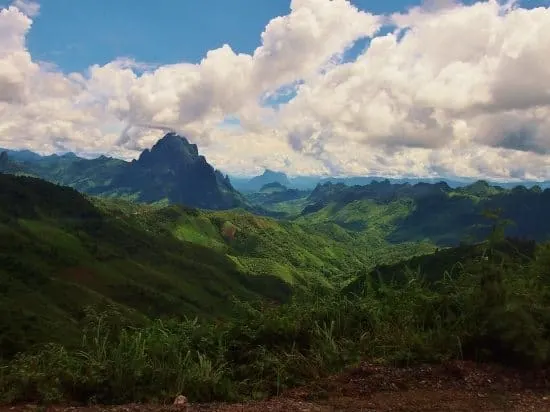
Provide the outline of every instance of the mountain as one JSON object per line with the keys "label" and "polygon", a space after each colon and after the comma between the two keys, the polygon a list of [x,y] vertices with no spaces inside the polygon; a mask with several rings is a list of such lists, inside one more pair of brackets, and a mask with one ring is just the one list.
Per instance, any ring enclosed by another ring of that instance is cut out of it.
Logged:
{"label": "mountain", "polygon": [[0,152],[6,152],[10,158],[16,161],[35,161],[39,160],[43,157],[42,156],[36,153],[29,150],[12,150],[0,148]]}
{"label": "mountain", "polygon": [[278,193],[287,191],[288,189],[287,187],[278,182],[271,182],[273,183],[268,183],[262,186],[259,191],[261,193]]}
{"label": "mountain", "polygon": [[[475,183],[476,179],[468,178],[416,177],[401,177],[401,178],[377,176],[359,176],[337,177],[313,176],[295,176],[288,178],[289,183],[283,183],[286,187],[301,190],[312,190],[320,184],[322,185],[326,183],[341,184],[348,186],[364,186],[376,181],[378,182],[386,180],[394,184],[402,184],[407,183],[411,184],[424,183],[430,183],[434,184],[440,182],[446,182],[450,187],[455,188],[466,186]],[[492,182],[492,184],[498,185],[503,188],[511,189],[519,185],[523,185],[527,187],[539,186],[542,188],[550,188],[550,181],[540,182],[539,181],[527,181],[507,182]],[[256,185],[250,185],[251,178],[236,177],[232,176],[231,179],[235,187],[239,190],[245,192],[258,191],[260,186]],[[260,178],[261,176],[255,177]]]}
{"label": "mountain", "polygon": [[110,186],[117,192],[130,195],[139,193],[137,199],[149,203],[165,200],[171,203],[179,203],[194,207],[209,209],[230,209],[246,205],[244,199],[232,186],[228,177],[224,176],[207,162],[204,156],[199,155],[197,146],[189,143],[186,139],[173,133],[169,133],[161,139],[149,150],[145,150],[138,159],[133,161],[116,176]]}
{"label": "mountain", "polygon": [[1,153],[0,151],[0,171],[3,171],[8,169],[9,165],[9,160],[8,155],[6,151],[2,151]]}
{"label": "mountain", "polygon": [[405,198],[419,198],[431,195],[435,195],[451,191],[451,187],[445,182],[441,182],[433,184],[425,183],[418,183],[414,185],[407,183],[398,184],[392,183],[388,179],[381,181],[374,181],[367,185],[350,187],[342,183],[335,184],[330,182],[318,185],[311,193],[308,198],[309,202],[322,203],[334,202],[345,203],[349,203],[358,200],[366,199],[375,200],[382,202],[388,202],[396,199]]}
{"label": "mountain", "polygon": [[9,173],[16,174],[22,172],[23,170],[18,163],[14,162],[9,155],[7,151],[0,151],[0,173]]}
{"label": "mountain", "polygon": [[289,186],[290,182],[286,174],[282,172],[277,172],[267,169],[266,169],[262,175],[255,177],[250,180],[250,184],[254,186],[257,185],[261,187],[266,184],[273,183],[278,183],[284,186]]}
{"label": "mountain", "polygon": [[95,159],[83,159],[71,153],[47,156],[36,159],[18,162],[19,167],[28,173],[53,182],[73,187],[82,192],[97,195],[122,197],[148,203],[160,202],[169,203],[180,203],[189,206],[215,210],[236,208],[246,206],[245,200],[232,186],[228,178],[212,167],[203,156],[199,155],[197,146],[188,142],[185,138],[169,132],[151,148],[144,151],[137,160],[130,162],[103,156]]}
{"label": "mountain", "polygon": [[[331,183],[335,184],[341,183],[347,186],[367,185],[375,181],[382,181],[387,180],[392,183],[397,184],[436,183],[442,181],[454,188],[466,186],[475,183],[475,179],[465,178],[446,179],[442,178],[423,178],[407,177],[399,178],[372,176],[328,177],[318,176],[296,176],[289,178],[285,173],[272,171],[267,168],[262,175],[250,178],[231,176],[230,182],[235,189],[247,193],[260,190],[263,185],[275,182],[290,188],[305,191],[310,191],[320,184]],[[0,153],[6,151],[12,161],[18,163],[25,163],[25,169],[37,168],[40,173],[37,176],[76,187],[80,190],[97,186],[93,174],[87,179],[85,175],[90,173],[88,169],[85,174],[77,169],[87,167],[80,162],[76,166],[64,173],[64,167],[76,161],[88,161],[70,152],[61,155],[55,154],[47,156],[42,156],[29,150],[12,150],[0,148]],[[550,182],[525,181],[497,183],[500,187],[510,189],[520,184],[529,187],[538,186],[542,188],[550,188]],[[111,160],[106,163],[127,163],[122,160],[101,156],[102,161]],[[108,167],[103,176],[116,172],[111,169],[112,164],[101,164],[100,168]],[[105,188],[94,190],[100,193]],[[57,169],[54,171],[48,170],[51,168]],[[228,176],[223,177],[228,180]],[[37,173],[28,173],[32,175]]]}
{"label": "mountain", "polygon": [[304,207],[297,221],[313,223],[323,221],[330,221],[344,228],[365,233],[372,231],[392,243],[427,241],[440,246],[453,246],[462,241],[479,239],[487,235],[494,223],[485,217],[485,211],[497,211],[501,219],[514,222],[506,228],[506,233],[511,236],[524,237],[542,241],[550,238],[550,222],[544,218],[550,205],[550,189],[542,190],[538,185],[528,189],[523,186],[507,189],[492,185],[482,180],[463,187],[452,188],[445,182],[436,183],[394,184],[387,181],[373,182],[369,185],[349,187],[343,184],[326,183],[318,186],[303,202]]}
{"label": "mountain", "polygon": [[232,179],[237,189],[244,192],[251,192],[260,190],[264,185],[272,183],[278,183],[282,185],[288,187],[292,185],[285,173],[272,171],[273,170],[266,169],[262,175],[254,177],[250,179]]}

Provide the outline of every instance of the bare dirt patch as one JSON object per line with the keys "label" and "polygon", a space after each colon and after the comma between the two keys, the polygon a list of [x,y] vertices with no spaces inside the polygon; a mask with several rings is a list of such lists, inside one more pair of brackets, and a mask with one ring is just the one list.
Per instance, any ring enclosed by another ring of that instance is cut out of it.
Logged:
{"label": "bare dirt patch", "polygon": [[203,412],[217,411],[222,412],[299,412],[381,411],[550,411],[550,370],[522,371],[503,368],[496,366],[457,361],[435,366],[420,366],[408,368],[396,368],[365,363],[346,372],[306,386],[290,390],[277,397],[262,401],[233,404],[216,403],[208,404],[191,404],[186,407],[170,405],[136,404],[116,406],[72,407],[55,406],[46,408],[32,405],[2,407],[0,410],[13,412],[46,410],[54,412],[95,412],[99,411],[122,412],[158,412],[162,411]]}

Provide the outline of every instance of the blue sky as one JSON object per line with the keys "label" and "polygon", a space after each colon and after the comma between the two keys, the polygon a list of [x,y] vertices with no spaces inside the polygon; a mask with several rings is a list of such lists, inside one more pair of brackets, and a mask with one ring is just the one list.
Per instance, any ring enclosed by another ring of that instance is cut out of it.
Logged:
{"label": "blue sky", "polygon": [[[63,72],[81,71],[93,64],[104,64],[120,56],[131,57],[139,61],[162,64],[181,62],[199,62],[207,52],[228,43],[235,51],[250,53],[260,44],[260,35],[268,22],[275,17],[289,13],[290,0],[204,0],[200,1],[174,0],[80,0],[76,1],[58,0],[41,1],[40,17],[36,18],[26,41],[33,58],[56,63]],[[358,8],[378,14],[403,11],[422,2],[417,0],[351,0]],[[548,0],[522,0],[521,5],[527,8],[547,4]],[[9,2],[0,0],[0,5],[5,6]]]}
{"label": "blue sky", "polygon": [[[79,0],[75,1],[59,0],[41,1],[40,15],[35,19],[27,40],[28,47],[35,59],[55,62],[64,72],[81,71],[93,64],[104,64],[120,56],[132,57],[139,61],[163,64],[185,61],[199,62],[208,50],[218,48],[227,42],[235,51],[250,53],[260,44],[260,35],[269,21],[274,17],[288,14],[290,0],[204,0],[200,1],[174,0],[157,0],[153,1],[135,0]],[[360,8],[377,14],[403,10],[420,2],[408,0],[353,0],[353,4]],[[8,3],[0,1],[3,6]]]}

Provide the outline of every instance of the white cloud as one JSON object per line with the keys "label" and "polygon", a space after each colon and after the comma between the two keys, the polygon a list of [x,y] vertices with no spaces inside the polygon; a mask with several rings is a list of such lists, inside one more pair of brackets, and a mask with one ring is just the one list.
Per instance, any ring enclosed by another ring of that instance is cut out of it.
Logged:
{"label": "white cloud", "polygon": [[[238,54],[228,45],[208,52],[200,63],[152,66],[121,57],[103,66],[95,65],[84,73],[61,74],[50,65],[34,61],[26,48],[25,38],[40,7],[34,2],[16,0],[10,7],[0,11],[0,146],[24,147],[43,152],[70,150],[81,152],[104,152],[131,157],[154,142],[164,130],[173,129],[190,137],[216,166],[235,173],[258,172],[263,166],[296,174],[320,173],[398,175],[453,175],[502,178],[550,178],[550,8],[524,9],[514,3],[482,2],[467,6],[447,0],[435,0],[405,12],[388,16],[376,16],[357,9],[345,0],[292,0],[290,14],[273,19],[261,35],[261,44],[252,54]],[[357,39],[372,37],[369,46],[353,61],[342,63],[341,56]],[[261,105],[265,97],[283,91],[295,90],[295,96],[277,109]],[[240,119],[239,128],[221,127],[220,123],[229,116]],[[391,34],[377,35],[382,23],[389,21],[397,28]]]}
{"label": "white cloud", "polygon": [[29,93],[30,82],[37,69],[37,65],[32,62],[30,54],[24,49],[25,39],[25,35],[32,23],[31,19],[14,7],[9,8],[0,10],[0,53],[0,102],[15,104],[27,100]]}
{"label": "white cloud", "polygon": [[[430,10],[415,8],[406,14],[392,16],[398,29],[393,33],[373,39],[369,48],[354,62],[341,65],[300,87],[297,97],[283,108],[282,122],[288,129],[291,142],[296,149],[318,157],[320,152],[330,156],[330,147],[338,147],[343,141],[361,143],[371,151],[381,147],[422,147],[451,156],[457,153],[457,148],[465,146],[478,152],[482,146],[484,155],[496,162],[492,169],[475,158],[475,170],[480,174],[500,174],[500,164],[508,159],[527,159],[512,150],[491,150],[486,146],[545,153],[550,149],[550,63],[550,9],[542,8],[531,10],[499,5],[495,0],[470,6],[456,5]],[[525,162],[521,165],[528,169],[541,164]],[[408,153],[418,160],[419,151],[408,149]],[[474,161],[453,157],[454,162]],[[548,173],[548,168],[533,171]],[[394,171],[398,164],[388,167]]]}
{"label": "white cloud", "polygon": [[13,6],[17,8],[23,13],[30,17],[34,17],[38,15],[40,10],[40,6],[37,2],[30,0],[14,0],[12,4]]}

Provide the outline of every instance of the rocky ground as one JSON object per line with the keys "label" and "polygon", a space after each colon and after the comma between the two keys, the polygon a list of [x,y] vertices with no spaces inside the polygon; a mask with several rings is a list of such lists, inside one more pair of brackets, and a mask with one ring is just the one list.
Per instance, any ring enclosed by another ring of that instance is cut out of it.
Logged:
{"label": "rocky ground", "polygon": [[486,411],[550,411],[550,370],[526,371],[511,370],[489,365],[478,365],[468,362],[453,362],[442,365],[407,368],[393,368],[364,363],[359,367],[308,386],[289,390],[280,396],[263,401],[238,404],[189,404],[185,406],[140,404],[104,407],[40,407],[32,405],[10,406],[1,407],[1,411],[48,410],[54,412],[97,412],[103,410],[111,412],[150,412],[169,411],[202,412],[218,411],[223,412],[318,411]]}

